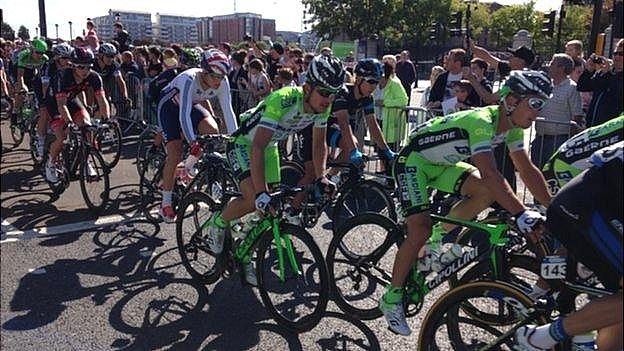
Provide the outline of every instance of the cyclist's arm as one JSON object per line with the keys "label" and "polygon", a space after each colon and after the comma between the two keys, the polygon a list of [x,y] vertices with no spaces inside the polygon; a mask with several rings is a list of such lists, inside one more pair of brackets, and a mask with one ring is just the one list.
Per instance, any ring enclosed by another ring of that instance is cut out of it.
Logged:
{"label": "cyclist's arm", "polygon": [[223,118],[225,122],[228,134],[231,134],[236,131],[238,127],[233,109],[231,100],[230,87],[228,79],[224,78],[220,85],[217,93],[220,105],[224,115]]}
{"label": "cyclist's arm", "polygon": [[524,206],[517,198],[507,182],[497,169],[494,157],[491,151],[482,152],[472,155],[472,160],[474,164],[479,170],[482,180],[487,188],[490,190],[494,200],[500,204],[505,209],[511,213],[516,214],[524,210]]}
{"label": "cyclist's arm", "polygon": [[18,66],[17,71],[16,90],[19,91],[24,90],[22,91],[27,91],[27,86],[25,85],[24,78],[24,68]]}
{"label": "cyclist's arm", "polygon": [[326,162],[328,155],[328,148],[326,142],[326,135],[327,127],[313,127],[313,152],[312,154],[313,158],[313,162],[315,173],[317,179],[323,176],[327,168]]}
{"label": "cyclist's arm", "polygon": [[383,136],[383,134],[375,117],[374,114],[370,114],[365,117],[367,122],[369,131],[372,139],[375,143],[380,149],[384,150],[388,148],[388,146]]}
{"label": "cyclist's arm", "polygon": [[265,156],[265,149],[271,140],[274,132],[272,130],[262,127],[258,127],[252,141],[250,161],[250,170],[253,186],[256,194],[269,191],[268,186],[266,183],[265,174],[265,162],[264,164]]}
{"label": "cyclist's arm", "polygon": [[121,93],[124,98],[128,98],[128,96],[127,87],[125,81],[122,76],[120,71],[117,71],[115,74],[115,78],[119,87],[119,89]]}
{"label": "cyclist's arm", "polygon": [[349,123],[349,115],[347,110],[339,110],[334,112],[334,116],[336,119],[340,129],[342,135],[341,139],[345,142],[347,147],[346,152],[350,152],[357,147],[355,143],[354,138],[353,132]]}
{"label": "cyclist's arm", "polygon": [[108,101],[104,92],[104,90],[98,90],[94,92],[99,109],[97,110],[101,111],[101,116],[104,118],[109,118],[110,116],[110,107]]}
{"label": "cyclist's arm", "polygon": [[550,205],[551,197],[548,191],[545,179],[543,175],[536,166],[532,163],[526,150],[522,149],[510,153],[510,157],[522,180],[529,190],[542,205],[546,206]]}
{"label": "cyclist's arm", "polygon": [[57,93],[55,97],[57,102],[58,109],[62,119],[67,122],[73,122],[70,114],[68,109],[66,105],[67,103],[67,97],[66,93],[62,92],[63,93]]}

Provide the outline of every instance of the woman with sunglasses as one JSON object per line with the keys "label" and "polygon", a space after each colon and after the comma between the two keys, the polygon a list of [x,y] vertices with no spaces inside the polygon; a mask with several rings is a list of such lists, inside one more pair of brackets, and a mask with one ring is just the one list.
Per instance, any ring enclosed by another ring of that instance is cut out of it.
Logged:
{"label": "woman with sunglasses", "polygon": [[[90,116],[85,106],[85,94],[90,88],[94,91],[99,110],[104,118],[108,118],[110,114],[108,101],[106,100],[100,76],[92,69],[94,56],[90,49],[82,47],[74,49],[71,55],[71,66],[62,70],[53,78],[48,89],[47,109],[50,115],[50,126],[57,138],[50,144],[48,162],[46,166],[46,179],[52,183],[58,183],[57,166],[58,156],[62,150],[67,131],[65,125],[70,122],[79,126],[90,125]],[[93,169],[88,165],[88,170]]]}
{"label": "woman with sunglasses", "polygon": [[[340,60],[334,57],[319,55],[314,58],[309,67],[306,82],[303,87],[285,87],[271,93],[254,108],[241,115],[241,127],[232,135],[236,138],[227,145],[227,157],[243,196],[230,201],[222,213],[216,212],[210,220],[210,227],[207,243],[212,253],[219,254],[223,249],[223,242],[226,228],[230,222],[256,210],[263,212],[270,210],[271,198],[268,184],[280,183],[280,169],[277,143],[311,125],[314,127],[312,139],[313,146],[313,176],[308,183],[312,183],[316,178],[316,185],[323,193],[332,193],[336,186],[325,177],[327,153],[326,127],[334,95],[342,87],[345,73]],[[252,285],[257,285],[252,263],[245,266],[245,280]]]}
{"label": "woman with sunglasses", "polygon": [[[392,331],[401,335],[409,335],[411,330],[406,321],[403,306],[403,286],[414,261],[419,257],[423,257],[428,249],[437,250],[443,237],[453,226],[436,224],[433,228],[429,214],[429,204],[428,187],[451,193],[459,193],[464,197],[450,210],[449,217],[468,220],[473,218],[495,201],[515,216],[518,228],[525,234],[533,232],[540,224],[543,218],[539,213],[526,209],[497,169],[492,150],[493,144],[506,143],[513,163],[527,187],[539,202],[547,206],[551,201],[543,175],[531,162],[527,152],[524,148],[524,129],[529,129],[552,94],[553,87],[549,78],[542,72],[528,71],[513,71],[499,92],[499,105],[464,111],[432,119],[419,127],[410,135],[409,142],[400,152],[394,164],[394,176],[401,199],[401,207],[407,223],[407,237],[397,253],[394,264],[392,280],[380,302],[380,307]],[[474,165],[462,162],[470,158]],[[424,245],[431,236],[430,243]]]}
{"label": "woman with sunglasses", "polygon": [[236,130],[237,125],[231,102],[230,87],[227,76],[230,70],[230,62],[226,55],[215,49],[202,52],[200,64],[200,68],[191,68],[179,74],[161,90],[158,105],[158,122],[163,134],[167,155],[163,171],[162,196],[162,202],[159,213],[165,222],[170,223],[175,222],[175,211],[172,206],[172,192],[175,180],[175,174],[177,166],[182,160],[183,153],[182,134],[191,146],[190,153],[195,160],[200,156],[202,149],[196,141],[196,132],[202,135],[219,133],[219,129],[213,113],[207,100],[217,96],[223,113],[228,133],[232,133]]}
{"label": "woman with sunglasses", "polygon": [[18,54],[16,62],[17,69],[16,72],[16,78],[14,91],[15,93],[15,102],[13,108],[13,112],[11,116],[11,122],[14,123],[17,119],[17,114],[20,110],[24,99],[24,95],[18,93],[31,91],[33,88],[33,82],[39,70],[48,59],[48,56],[44,53],[48,50],[48,46],[44,40],[38,38],[33,39],[31,48],[23,50]]}
{"label": "woman with sunglasses", "polygon": [[53,56],[53,60],[47,61],[41,69],[40,76],[34,83],[34,90],[38,105],[40,114],[37,121],[36,150],[38,157],[42,157],[44,150],[44,143],[47,125],[49,120],[49,114],[46,107],[48,98],[54,98],[54,96],[48,96],[48,88],[58,73],[69,66],[71,55],[74,49],[68,43],[62,43],[54,46],[52,50]]}

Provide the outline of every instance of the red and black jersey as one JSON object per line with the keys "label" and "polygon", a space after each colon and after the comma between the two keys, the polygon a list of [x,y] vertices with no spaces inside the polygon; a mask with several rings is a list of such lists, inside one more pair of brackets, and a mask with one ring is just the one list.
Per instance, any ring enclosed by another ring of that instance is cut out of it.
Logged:
{"label": "red and black jersey", "polygon": [[85,91],[89,88],[93,89],[96,95],[104,94],[102,79],[95,71],[91,70],[86,78],[80,82],[77,82],[75,77],[73,68],[67,68],[60,72],[59,73],[56,83],[52,88],[52,92],[55,97],[65,97],[69,100],[73,99],[81,92]]}

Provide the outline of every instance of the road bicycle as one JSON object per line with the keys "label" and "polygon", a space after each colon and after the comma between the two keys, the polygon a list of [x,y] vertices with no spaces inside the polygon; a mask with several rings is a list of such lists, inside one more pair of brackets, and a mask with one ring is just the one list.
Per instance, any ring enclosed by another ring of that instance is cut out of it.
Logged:
{"label": "road bicycle", "polygon": [[176,232],[178,250],[184,267],[193,278],[204,284],[211,284],[222,278],[227,278],[241,273],[243,264],[254,261],[259,293],[269,315],[281,326],[292,332],[302,332],[310,330],[317,325],[324,314],[329,297],[329,286],[328,275],[322,253],[310,233],[302,227],[287,223],[282,216],[286,201],[302,188],[283,188],[271,194],[273,201],[274,214],[269,213],[256,217],[257,221],[250,221],[250,230],[243,235],[226,230],[223,253],[217,254],[211,252],[206,242],[209,229],[209,221],[212,214],[223,209],[230,198],[240,196],[240,194],[226,189],[220,202],[215,202],[210,195],[200,192],[193,192],[184,197],[177,213]]}

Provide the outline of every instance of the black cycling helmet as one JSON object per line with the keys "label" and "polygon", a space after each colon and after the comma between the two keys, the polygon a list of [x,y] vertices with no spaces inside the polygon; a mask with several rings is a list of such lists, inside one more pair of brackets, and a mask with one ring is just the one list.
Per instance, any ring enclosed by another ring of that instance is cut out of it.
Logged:
{"label": "black cycling helmet", "polygon": [[71,62],[75,64],[84,65],[91,65],[93,64],[94,56],[93,52],[88,48],[83,47],[79,47],[74,50],[71,55]]}
{"label": "black cycling helmet", "polygon": [[383,66],[380,61],[374,58],[369,58],[358,61],[354,71],[356,75],[365,79],[372,79],[378,81],[383,77],[384,73]]}
{"label": "black cycling helmet", "polygon": [[318,55],[313,58],[308,67],[308,70],[306,74],[306,82],[315,87],[322,87],[331,90],[338,91],[343,86],[345,78],[345,71],[340,60],[334,56],[324,55]]}
{"label": "black cycling helmet", "polygon": [[71,58],[72,53],[74,50],[69,44],[65,43],[61,43],[54,46],[53,47],[52,51],[55,58]]}
{"label": "black cycling helmet", "polygon": [[529,70],[515,70],[510,73],[509,77],[505,82],[500,92],[501,99],[505,98],[508,94],[513,94],[521,96],[536,95],[547,100],[552,97],[553,86],[549,77],[544,72]]}
{"label": "black cycling helmet", "polygon": [[103,43],[103,44],[99,46],[98,53],[107,56],[112,56],[110,57],[117,55],[118,52],[116,47],[112,44],[108,43]]}
{"label": "black cycling helmet", "polygon": [[193,49],[189,48],[183,48],[180,53],[179,56],[179,62],[184,65],[190,68],[198,67],[200,59],[200,55]]}

